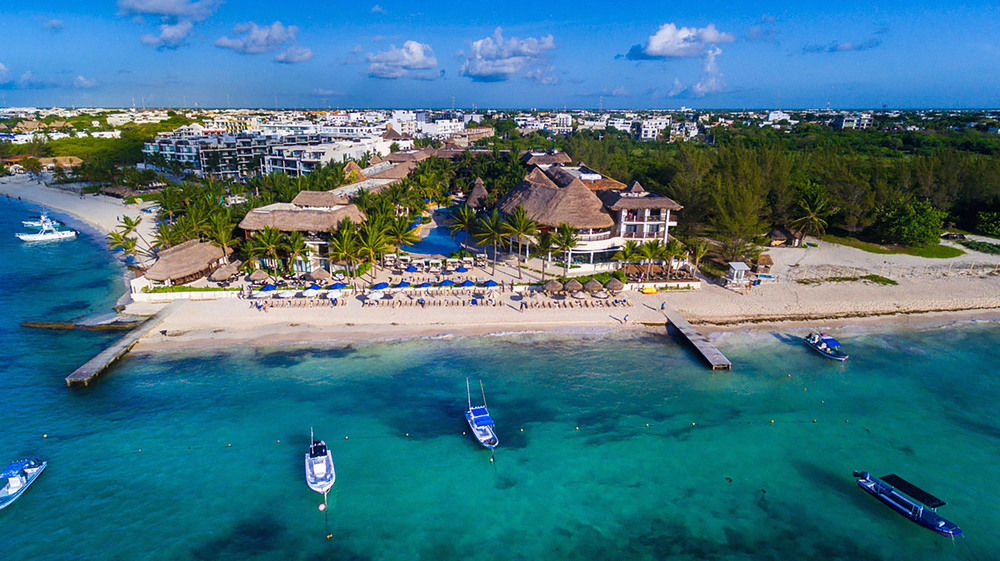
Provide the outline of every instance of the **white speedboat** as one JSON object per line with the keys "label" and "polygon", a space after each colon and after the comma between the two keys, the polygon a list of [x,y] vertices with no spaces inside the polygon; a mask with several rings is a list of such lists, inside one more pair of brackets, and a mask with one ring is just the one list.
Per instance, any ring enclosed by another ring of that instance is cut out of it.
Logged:
{"label": "white speedboat", "polygon": [[28,242],[47,241],[71,239],[76,237],[78,233],[74,230],[61,230],[56,228],[55,224],[51,221],[46,221],[41,227],[39,231],[34,233],[19,233],[15,234],[20,240]]}
{"label": "white speedboat", "polygon": [[305,478],[310,489],[325,495],[333,487],[336,477],[332,456],[325,443],[321,440],[314,440],[311,428],[309,450],[305,455]]}
{"label": "white speedboat", "polygon": [[55,227],[63,226],[60,222],[50,219],[47,215],[43,214],[39,216],[33,216],[28,219],[21,222],[24,227],[35,228],[42,228],[48,225]]}
{"label": "white speedboat", "polygon": [[472,406],[471,401],[471,393],[469,389],[469,381],[467,377],[468,408],[465,415],[468,424],[473,435],[481,445],[491,450],[498,446],[499,442],[494,430],[494,422],[488,411],[486,403],[485,393],[481,380],[480,382],[483,398],[483,406]]}
{"label": "white speedboat", "polygon": [[4,480],[4,486],[0,491],[0,509],[7,507],[20,497],[23,493],[35,480],[47,466],[47,462],[35,458],[19,460],[9,464],[0,476],[0,480]]}

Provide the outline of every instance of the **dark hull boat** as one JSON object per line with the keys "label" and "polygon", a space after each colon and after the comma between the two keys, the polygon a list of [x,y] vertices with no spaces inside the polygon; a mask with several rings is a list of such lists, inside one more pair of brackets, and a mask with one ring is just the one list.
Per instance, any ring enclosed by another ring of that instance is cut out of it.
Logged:
{"label": "dark hull boat", "polygon": [[916,523],[940,534],[953,537],[962,535],[961,528],[937,514],[935,509],[946,504],[942,501],[894,474],[887,475],[880,478],[873,477],[867,472],[854,471],[853,475],[858,478],[857,483],[859,487],[902,515]]}
{"label": "dark hull boat", "polygon": [[850,357],[841,350],[839,341],[830,336],[821,332],[813,332],[804,338],[804,342],[810,347],[820,354],[828,358],[839,361],[844,361]]}

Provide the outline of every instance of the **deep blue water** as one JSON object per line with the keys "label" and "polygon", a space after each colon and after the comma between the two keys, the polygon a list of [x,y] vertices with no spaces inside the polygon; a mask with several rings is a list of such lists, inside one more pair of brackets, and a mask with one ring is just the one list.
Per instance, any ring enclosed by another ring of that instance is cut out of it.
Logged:
{"label": "deep blue water", "polygon": [[464,234],[460,234],[458,238],[453,238],[446,225],[440,225],[429,230],[426,236],[422,238],[419,242],[411,246],[407,246],[406,250],[411,253],[427,255],[440,255],[446,257],[452,253],[461,249],[460,241],[464,238]]}
{"label": "deep blue water", "polygon": [[[0,447],[5,457],[40,455],[51,465],[20,501],[0,513],[2,559],[301,560],[328,559],[806,559],[883,560],[992,559],[1000,549],[1000,490],[998,388],[995,366],[1000,330],[993,322],[920,330],[844,328],[836,333],[853,357],[845,365],[823,359],[795,340],[800,331],[781,329],[721,334],[715,339],[737,366],[733,373],[712,373],[685,347],[664,336],[577,333],[423,340],[311,350],[224,348],[207,351],[130,355],[87,390],[69,391],[61,379],[115,336],[80,332],[48,332],[18,328],[23,318],[68,318],[109,309],[121,289],[120,272],[95,239],[28,249],[12,238],[11,221],[29,210],[0,200],[0,257],[10,271],[0,295],[0,342],[11,352],[0,377]],[[962,526],[967,537],[952,541],[915,526],[858,490],[850,475],[853,469],[900,474],[950,503],[939,511]],[[464,432],[465,378],[483,379],[501,443],[495,461]],[[326,516],[317,509],[322,497],[306,488],[301,469],[310,426],[331,445],[338,476]]]}

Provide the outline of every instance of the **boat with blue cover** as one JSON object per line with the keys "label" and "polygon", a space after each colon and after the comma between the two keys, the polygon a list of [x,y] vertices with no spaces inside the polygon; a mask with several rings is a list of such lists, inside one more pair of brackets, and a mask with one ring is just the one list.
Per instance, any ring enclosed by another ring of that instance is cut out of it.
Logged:
{"label": "boat with blue cover", "polygon": [[468,410],[465,413],[465,417],[473,435],[481,445],[491,450],[497,447],[499,442],[494,430],[495,423],[489,413],[486,403],[485,393],[482,382],[480,381],[481,388],[483,396],[483,406],[473,406],[471,403],[471,392],[469,388],[469,381],[467,377]]}
{"label": "boat with blue cover", "polygon": [[0,479],[4,480],[4,486],[0,491],[0,509],[7,507],[20,497],[37,478],[46,467],[48,463],[36,458],[18,460],[10,463],[0,475]]}
{"label": "boat with blue cover", "polygon": [[847,360],[849,356],[841,350],[841,345],[836,339],[826,333],[818,332],[813,332],[804,338],[804,342],[823,356],[834,360],[843,361]]}
{"label": "boat with blue cover", "polygon": [[857,482],[858,486],[903,516],[924,527],[946,536],[959,536],[963,533],[958,526],[937,514],[936,509],[946,503],[912,484],[895,474],[886,475],[880,478],[872,477],[869,472],[854,471],[853,476],[859,478]]}
{"label": "boat with blue cover", "polygon": [[333,487],[336,476],[332,456],[324,441],[314,439],[311,427],[310,432],[310,444],[309,449],[305,456],[305,478],[310,489],[325,495]]}

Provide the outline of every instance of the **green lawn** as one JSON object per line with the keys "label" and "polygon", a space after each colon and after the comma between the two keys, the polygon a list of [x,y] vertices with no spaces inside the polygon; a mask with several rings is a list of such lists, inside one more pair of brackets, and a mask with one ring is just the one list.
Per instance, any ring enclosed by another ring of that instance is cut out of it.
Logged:
{"label": "green lawn", "polygon": [[931,245],[920,247],[890,246],[861,241],[855,238],[844,237],[827,234],[821,237],[823,241],[847,246],[878,254],[905,254],[928,258],[938,258],[943,259],[956,257],[966,253],[960,249],[940,244]]}

